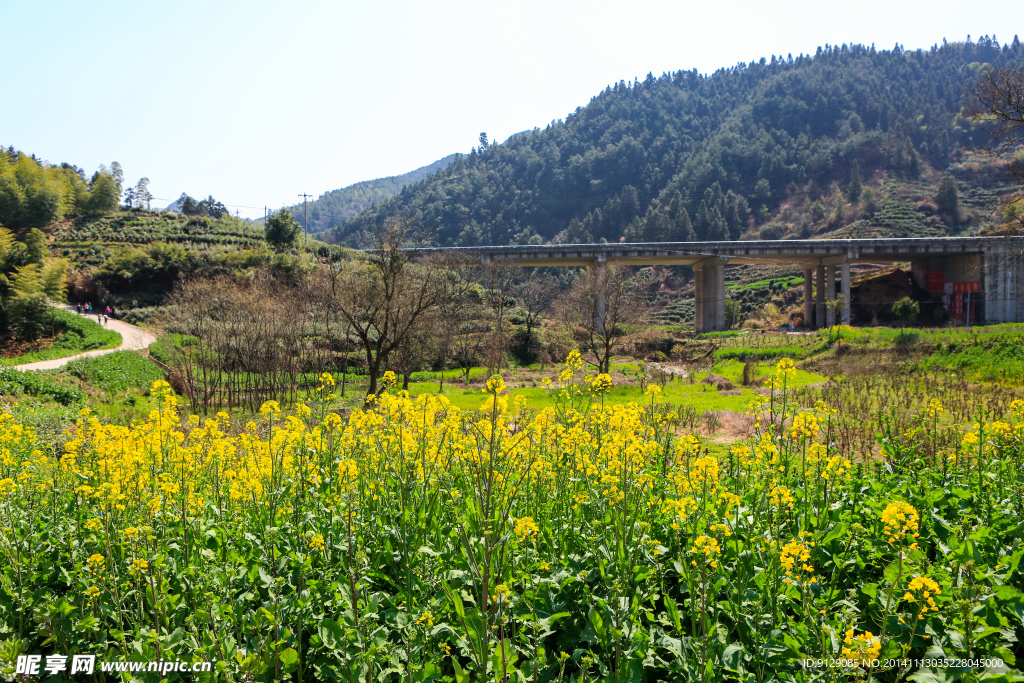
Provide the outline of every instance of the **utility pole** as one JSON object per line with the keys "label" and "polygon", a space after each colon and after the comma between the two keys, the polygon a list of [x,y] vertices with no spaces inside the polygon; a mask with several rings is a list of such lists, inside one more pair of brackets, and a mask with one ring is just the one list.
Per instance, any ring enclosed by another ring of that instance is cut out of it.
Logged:
{"label": "utility pole", "polygon": [[307,202],[308,198],[312,196],[304,193],[297,195],[304,198],[304,222],[303,226],[304,230],[304,241],[308,246],[308,223]]}

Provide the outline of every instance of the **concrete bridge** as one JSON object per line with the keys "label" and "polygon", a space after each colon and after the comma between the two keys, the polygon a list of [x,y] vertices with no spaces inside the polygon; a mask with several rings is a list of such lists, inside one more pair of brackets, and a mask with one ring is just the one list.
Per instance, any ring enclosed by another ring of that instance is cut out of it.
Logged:
{"label": "concrete bridge", "polygon": [[725,330],[725,268],[733,264],[787,264],[800,267],[804,275],[804,320],[816,327],[833,324],[832,315],[826,303],[836,298],[837,286],[845,301],[842,319],[850,319],[850,264],[908,262],[916,283],[933,294],[945,297],[952,314],[967,301],[966,313],[975,323],[1024,322],[1024,237],[953,237],[939,238],[848,239],[661,243],[632,243],[429,248],[410,250],[418,256],[440,254],[472,260],[521,266],[599,266],[608,263],[644,266],[655,265],[686,265],[695,269],[696,331]]}

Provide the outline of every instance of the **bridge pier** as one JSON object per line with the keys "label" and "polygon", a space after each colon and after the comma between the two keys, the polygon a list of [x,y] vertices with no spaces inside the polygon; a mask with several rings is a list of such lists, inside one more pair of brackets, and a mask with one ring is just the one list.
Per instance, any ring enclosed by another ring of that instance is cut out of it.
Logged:
{"label": "bridge pier", "polygon": [[835,265],[825,265],[826,291],[826,326],[831,327],[836,324],[835,315],[829,306],[836,298],[836,292]]}
{"label": "bridge pier", "polygon": [[982,283],[984,295],[984,321],[990,323],[1024,321],[1024,253],[1024,248],[1019,244],[1012,244],[1008,238],[1003,238],[998,242],[991,245],[983,252],[984,264]]}
{"label": "bridge pier", "polygon": [[825,286],[825,266],[819,264],[816,268],[816,294],[815,298],[816,304],[816,315],[814,328],[818,329],[824,326],[826,319]]}
{"label": "bridge pier", "polygon": [[607,258],[603,256],[599,256],[592,265],[593,273],[601,284],[597,288],[595,306],[595,328],[600,335],[605,335],[605,328],[604,324],[606,308],[605,294],[603,284],[607,262]]}
{"label": "bridge pier", "polygon": [[804,326],[810,329],[814,329],[814,310],[813,287],[813,268],[807,267],[802,268],[804,280],[803,288],[804,298],[803,314],[804,316]]}
{"label": "bridge pier", "polygon": [[841,273],[840,280],[841,295],[843,299],[842,319],[838,322],[848,325],[851,323],[851,301],[850,266],[849,262],[843,262],[840,266]]}
{"label": "bridge pier", "polygon": [[699,333],[725,329],[725,315],[724,304],[725,298],[724,267],[727,259],[712,257],[693,263],[695,278],[695,331]]}

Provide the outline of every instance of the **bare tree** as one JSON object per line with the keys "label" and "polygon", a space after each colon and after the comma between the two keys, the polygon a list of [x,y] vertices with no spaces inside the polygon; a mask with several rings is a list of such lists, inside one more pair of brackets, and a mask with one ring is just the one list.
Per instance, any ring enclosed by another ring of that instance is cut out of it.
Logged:
{"label": "bare tree", "polygon": [[579,276],[569,289],[556,301],[556,315],[560,323],[570,330],[583,351],[593,357],[592,362],[600,372],[608,372],[614,348],[625,335],[642,323],[647,306],[640,277],[632,275],[625,267],[609,264],[591,268]]}
{"label": "bare tree", "polygon": [[437,358],[440,365],[440,378],[438,393],[443,392],[444,370],[450,359],[455,356],[462,362],[469,357],[468,368],[473,366],[478,349],[472,346],[474,339],[479,344],[478,336],[470,334],[472,328],[471,321],[478,315],[474,285],[479,276],[479,265],[467,261],[453,260],[440,263],[447,279],[447,296],[441,301],[437,312],[438,324],[434,326],[436,332],[434,342]]}
{"label": "bare tree", "polygon": [[[993,141],[990,151],[996,158],[1011,156],[1024,142],[1024,66],[1012,66],[1001,69],[988,69],[983,71],[978,81],[968,88],[971,98],[965,107],[965,112],[972,118],[986,125]],[[1024,184],[1024,164],[1013,163],[1011,158],[1010,171],[1018,182]]]}
{"label": "bare tree", "polygon": [[182,376],[193,407],[208,412],[210,408],[218,405],[255,407],[267,399],[294,401],[303,371],[308,367],[311,351],[307,344],[311,322],[307,303],[292,284],[277,282],[262,272],[251,279],[237,279],[223,275],[210,278],[196,278],[179,283],[170,299],[168,328],[192,337],[190,343],[180,346],[174,362]]}
{"label": "bare tree", "polygon": [[485,343],[486,358],[488,366],[488,374],[491,375],[501,370],[507,363],[509,333],[507,315],[514,302],[512,293],[518,270],[517,266],[490,263],[484,267],[485,302],[491,313],[492,331]]}
{"label": "bare tree", "polygon": [[409,262],[409,255],[401,248],[415,226],[406,218],[395,218],[377,235],[374,248],[367,259],[350,261],[341,267],[337,307],[343,318],[349,322],[353,333],[360,341],[365,353],[369,378],[368,395],[377,393],[379,379],[392,354],[409,342],[418,325],[428,313],[439,306],[447,294],[446,279],[442,268],[430,263],[420,264]]}
{"label": "bare tree", "polygon": [[[965,107],[965,114],[986,126],[992,141],[987,151],[996,159],[1008,158],[1008,170],[1012,178],[1020,185],[1024,185],[1024,164],[1017,155],[1018,150],[1024,142],[1024,66],[1017,65],[998,69],[987,69],[982,72],[977,82],[968,88],[971,97]],[[1018,213],[1016,233],[1024,233],[1024,214]],[[1011,204],[1024,201],[1020,196],[1009,200]]]}
{"label": "bare tree", "polygon": [[342,271],[336,267],[337,260],[313,271],[303,281],[303,295],[309,301],[317,332],[317,337],[320,341],[316,348],[318,353],[318,367],[319,371],[341,369],[340,396],[345,397],[350,352],[357,348],[352,339],[352,325],[340,312],[337,303],[342,293]]}
{"label": "bare tree", "polygon": [[534,269],[530,274],[516,283],[511,291],[518,306],[526,313],[525,322],[527,340],[531,340],[533,331],[540,327],[543,314],[549,310],[559,295],[561,288],[557,278],[549,274],[542,274]]}

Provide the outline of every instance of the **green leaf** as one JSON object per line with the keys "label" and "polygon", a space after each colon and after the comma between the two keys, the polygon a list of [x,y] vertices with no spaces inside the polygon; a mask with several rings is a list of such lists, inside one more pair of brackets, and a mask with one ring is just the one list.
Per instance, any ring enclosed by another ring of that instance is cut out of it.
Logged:
{"label": "green leaf", "polygon": [[329,649],[339,651],[344,648],[344,635],[343,630],[337,622],[329,619],[325,619],[319,624],[318,633],[325,646]]}
{"label": "green leaf", "polygon": [[296,650],[291,647],[279,652],[278,658],[282,665],[285,672],[289,672],[297,666],[299,660],[299,656]]}
{"label": "green leaf", "polygon": [[515,664],[518,659],[518,656],[510,640],[506,638],[502,642],[496,643],[491,653],[490,661],[495,683],[500,683],[509,674],[515,671]]}
{"label": "green leaf", "polygon": [[727,646],[722,655],[722,665],[730,671],[738,673],[743,673],[743,666],[745,651],[742,644],[734,643]]}
{"label": "green leaf", "polygon": [[428,683],[441,677],[442,672],[439,666],[435,662],[429,661],[423,665],[423,668],[414,675],[413,680],[419,683]]}
{"label": "green leaf", "polygon": [[465,611],[463,602],[457,591],[452,591],[444,584],[445,591],[448,595],[457,615],[462,619],[465,619]]}
{"label": "green leaf", "polygon": [[589,611],[588,617],[593,627],[595,632],[602,640],[606,639],[606,632],[602,618],[599,612],[593,607]]}
{"label": "green leaf", "polygon": [[669,596],[665,595],[663,598],[669,616],[677,632],[682,631],[681,623],[677,603]]}
{"label": "green leaf", "polygon": [[456,683],[470,683],[470,676],[460,665],[458,661],[455,657],[451,657],[451,661],[455,672],[455,677]]}
{"label": "green leaf", "polygon": [[273,587],[275,583],[273,578],[266,570],[263,566],[259,566],[258,573],[262,587],[267,588]]}
{"label": "green leaf", "polygon": [[1007,601],[1016,600],[1024,597],[1024,593],[1017,589],[1007,585],[999,585],[994,590],[994,594],[997,600],[1002,601]]}

